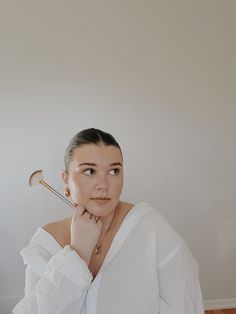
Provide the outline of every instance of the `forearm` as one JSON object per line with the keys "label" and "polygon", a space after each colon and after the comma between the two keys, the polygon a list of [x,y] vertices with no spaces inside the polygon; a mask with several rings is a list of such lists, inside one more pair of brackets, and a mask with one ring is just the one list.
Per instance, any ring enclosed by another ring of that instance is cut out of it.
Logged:
{"label": "forearm", "polygon": [[[74,313],[72,310],[72,305],[76,302],[77,313],[82,306],[86,292],[92,280],[92,276],[84,260],[83,260],[73,251],[68,247],[66,247],[49,260],[43,275],[31,290],[28,289],[27,295],[18,303],[13,312],[15,314],[31,314],[42,313],[47,314],[58,313],[56,314],[65,313]],[[32,279],[28,276],[26,286]]]}

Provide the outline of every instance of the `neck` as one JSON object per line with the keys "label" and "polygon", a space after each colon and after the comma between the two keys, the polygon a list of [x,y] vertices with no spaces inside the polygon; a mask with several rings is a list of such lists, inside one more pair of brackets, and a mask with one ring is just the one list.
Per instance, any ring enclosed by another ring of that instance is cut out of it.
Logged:
{"label": "neck", "polygon": [[110,226],[112,228],[114,225],[114,221],[116,217],[119,206],[119,203],[118,203],[115,209],[108,215],[104,217],[100,217],[100,218],[102,222],[102,227],[101,234],[105,234],[108,230]]}

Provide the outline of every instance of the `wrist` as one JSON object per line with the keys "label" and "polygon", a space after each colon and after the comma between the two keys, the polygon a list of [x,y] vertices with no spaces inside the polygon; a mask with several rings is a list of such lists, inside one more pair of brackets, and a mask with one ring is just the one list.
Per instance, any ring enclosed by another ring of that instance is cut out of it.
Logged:
{"label": "wrist", "polygon": [[76,248],[76,247],[71,244],[69,244],[69,246],[71,249],[72,250],[73,250],[85,261],[88,266],[91,258],[91,254],[90,256],[87,256],[83,254],[81,254],[80,250]]}

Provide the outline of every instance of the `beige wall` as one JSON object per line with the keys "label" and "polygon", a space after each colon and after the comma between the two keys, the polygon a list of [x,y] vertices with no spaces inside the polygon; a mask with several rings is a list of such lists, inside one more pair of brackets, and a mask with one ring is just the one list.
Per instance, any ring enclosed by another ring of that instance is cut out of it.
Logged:
{"label": "beige wall", "polygon": [[122,198],[134,202],[141,200],[147,201],[162,212],[185,239],[190,247],[200,266],[201,281],[205,300],[221,300],[225,304],[236,301],[235,249],[236,237],[236,168],[235,164],[236,156],[235,138],[236,134],[236,65],[235,61],[236,49],[235,39],[236,21],[235,16],[236,4],[235,0],[167,1],[1,1],[0,18],[1,47],[0,52],[0,113],[1,171],[0,182],[1,186],[0,253],[0,309],[5,308],[23,293],[24,267],[18,252],[41,224],[70,215],[71,211],[52,195],[39,187],[29,188],[27,184],[29,173],[42,167],[48,182],[61,191],[60,171],[63,167],[63,156],[65,147],[71,136],[80,129],[93,126],[102,128],[114,135],[123,147],[126,163],[126,182]]}

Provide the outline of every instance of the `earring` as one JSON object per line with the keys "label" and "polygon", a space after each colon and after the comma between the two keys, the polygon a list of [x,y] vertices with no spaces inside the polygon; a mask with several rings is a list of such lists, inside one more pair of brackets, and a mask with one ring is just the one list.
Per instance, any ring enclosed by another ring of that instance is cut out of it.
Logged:
{"label": "earring", "polygon": [[70,192],[68,188],[66,188],[65,192],[65,196],[68,197],[70,196]]}

